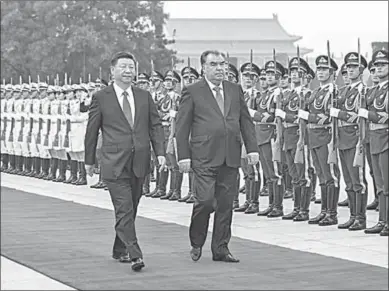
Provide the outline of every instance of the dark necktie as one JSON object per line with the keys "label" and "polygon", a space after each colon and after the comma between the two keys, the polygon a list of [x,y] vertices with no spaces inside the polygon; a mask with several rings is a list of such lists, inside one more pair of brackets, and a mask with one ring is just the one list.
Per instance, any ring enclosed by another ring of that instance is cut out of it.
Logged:
{"label": "dark necktie", "polygon": [[214,87],[213,89],[216,93],[215,99],[216,99],[218,105],[220,110],[221,110],[223,117],[224,115],[224,102],[223,97],[220,91],[221,91],[221,88],[219,87]]}
{"label": "dark necktie", "polygon": [[130,124],[131,128],[133,128],[133,120],[131,107],[128,98],[128,92],[126,91],[124,91],[122,95],[123,97],[123,112],[129,124]]}

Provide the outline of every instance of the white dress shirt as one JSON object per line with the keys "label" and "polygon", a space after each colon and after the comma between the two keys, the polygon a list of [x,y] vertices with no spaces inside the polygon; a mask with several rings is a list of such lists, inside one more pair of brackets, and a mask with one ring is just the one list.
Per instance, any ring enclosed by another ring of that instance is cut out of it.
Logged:
{"label": "white dress shirt", "polygon": [[[132,118],[133,124],[135,120],[135,109],[136,111],[134,97],[131,86],[129,87],[128,87],[126,91],[128,94],[127,98],[129,102],[131,108]],[[113,87],[116,94],[117,98],[122,110],[123,110],[123,94],[124,90],[117,85],[118,84],[113,83]]]}
{"label": "white dress shirt", "polygon": [[220,93],[223,99],[224,100],[225,100],[224,96],[224,92],[222,84],[222,81],[219,86],[217,86],[212,83],[205,77],[205,79],[209,86],[213,95],[215,98],[216,100],[216,90],[215,92],[214,88],[217,87],[221,88]]}

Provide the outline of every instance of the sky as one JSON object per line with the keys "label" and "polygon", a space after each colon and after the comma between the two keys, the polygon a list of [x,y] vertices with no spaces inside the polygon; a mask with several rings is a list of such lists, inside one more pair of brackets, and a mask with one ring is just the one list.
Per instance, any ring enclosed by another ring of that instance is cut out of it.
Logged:
{"label": "sky", "polygon": [[302,47],[314,49],[313,55],[326,53],[326,42],[330,39],[331,49],[338,56],[357,49],[358,37],[360,38],[362,54],[371,57],[371,42],[378,41],[388,41],[388,1],[165,1],[165,12],[169,14],[169,18],[232,18],[257,18],[272,18],[273,13],[277,14],[280,23],[289,34],[303,36],[302,40],[295,43]]}

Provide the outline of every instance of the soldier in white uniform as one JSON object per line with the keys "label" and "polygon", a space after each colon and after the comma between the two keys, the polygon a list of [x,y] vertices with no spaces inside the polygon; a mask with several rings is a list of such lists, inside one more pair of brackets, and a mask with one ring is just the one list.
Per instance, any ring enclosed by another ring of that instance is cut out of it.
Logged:
{"label": "soldier in white uniform", "polygon": [[13,129],[13,146],[14,148],[16,169],[13,174],[18,174],[22,173],[23,169],[24,161],[22,147],[22,143],[21,145],[23,134],[24,120],[24,116],[22,116],[24,109],[24,101],[22,95],[26,95],[26,91],[22,92],[22,85],[15,85],[14,88],[15,95],[14,96],[15,101],[14,104],[14,111],[15,125]]}
{"label": "soldier in white uniform", "polygon": [[[41,100],[42,104],[42,114],[43,124],[41,132],[41,145],[39,148],[40,152],[40,156],[42,157],[42,153],[47,152],[50,158],[49,160],[48,171],[47,175],[42,175],[41,179],[47,180],[51,180],[56,179],[56,174],[58,166],[58,160],[56,155],[52,147],[52,128],[55,128],[56,124],[52,120],[52,114],[53,110],[51,105],[55,103],[55,90],[56,90],[55,86],[50,85],[47,89],[47,96]],[[42,172],[44,172],[44,165],[42,168]],[[44,164],[45,166],[46,160]]]}
{"label": "soldier in white uniform", "polygon": [[0,88],[1,90],[1,94],[0,99],[1,97],[0,110],[0,139],[1,159],[1,163],[2,161],[1,168],[1,172],[2,172],[8,168],[8,153],[6,148],[5,139],[5,129],[8,124],[8,119],[5,108],[6,108],[6,103],[7,103],[5,91],[5,85],[1,84]]}
{"label": "soldier in white uniform", "polygon": [[15,101],[14,96],[16,94],[14,91],[14,87],[11,83],[5,86],[5,90],[7,102],[5,108],[7,120],[7,127],[3,129],[5,129],[5,146],[7,150],[9,162],[9,165],[5,171],[7,173],[15,173],[16,165],[16,160],[15,153],[13,145],[13,131],[15,126],[16,120],[14,114],[14,109],[15,111],[14,105]]}

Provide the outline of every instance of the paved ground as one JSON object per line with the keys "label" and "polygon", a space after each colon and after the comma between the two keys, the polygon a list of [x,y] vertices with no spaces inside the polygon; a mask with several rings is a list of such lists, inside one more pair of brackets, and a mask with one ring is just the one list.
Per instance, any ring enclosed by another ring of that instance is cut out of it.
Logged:
{"label": "paved ground", "polygon": [[[253,268],[263,270],[265,260],[273,264],[271,259],[264,260],[263,255],[252,252],[242,251],[238,238],[249,239],[242,245],[254,243],[253,248],[263,249],[263,245],[269,247],[269,252],[266,248],[266,254],[279,261],[277,253],[281,254],[279,246],[285,247],[287,251],[300,250],[299,254],[313,253],[323,255],[316,261],[334,260],[329,257],[346,259],[350,261],[336,260],[328,265],[339,267],[337,273],[347,272],[347,264],[351,261],[363,263],[360,270],[354,274],[373,276],[372,267],[365,269],[366,264],[383,267],[386,275],[380,277],[386,282],[383,289],[387,289],[388,243],[387,239],[377,236],[368,236],[360,232],[341,231],[334,227],[323,228],[302,223],[285,222],[279,219],[272,220],[241,214],[234,215],[233,234],[231,249],[234,254],[243,260],[238,269],[243,268],[246,255],[249,262],[254,261],[254,257],[258,256],[254,264],[248,263]],[[43,196],[53,197],[78,203],[73,205],[81,204],[95,206],[94,208],[113,209],[107,191],[89,189],[88,187],[78,187],[16,176],[2,174],[2,186],[23,190]],[[174,202],[162,201],[145,197],[141,202],[139,213],[144,218],[152,219],[154,225],[161,229],[170,224],[184,226],[183,230],[178,230],[177,237],[183,238],[180,244],[182,249],[177,256],[181,262],[178,273],[184,273],[194,266],[188,259],[187,227],[189,223],[190,205]],[[268,277],[262,280],[266,286],[273,289],[300,288],[293,282],[299,282],[301,289],[350,289],[350,284],[336,282],[328,283],[309,279],[304,281],[307,270],[314,269],[312,265],[306,264],[298,276],[289,263],[285,268],[278,264],[278,270],[291,276],[279,276],[278,281],[285,279],[285,284],[281,286]],[[111,248],[113,216],[112,212],[104,222],[99,221],[98,225],[103,224],[107,229],[108,239],[102,239],[106,245],[105,249],[98,252],[98,256],[102,256],[107,260],[107,251]],[[265,289],[255,284],[262,281],[252,279],[251,275],[237,271],[238,276],[243,278],[250,277],[249,282],[252,289]],[[377,221],[377,213],[369,210],[368,214],[369,226]],[[340,212],[340,220],[346,220],[348,216],[348,209],[342,208]],[[154,268],[154,262],[148,258],[148,272],[152,272]],[[319,205],[312,204],[312,215],[316,215],[319,210]],[[285,204],[287,211],[292,209],[292,200],[287,200]],[[46,214],[38,216],[40,220],[49,218],[46,211],[40,211]],[[148,239],[142,239],[142,245],[144,249],[148,248],[147,243]],[[221,278],[220,273],[216,274],[211,272],[213,279]],[[266,206],[266,197],[261,199],[262,208]],[[378,286],[374,287],[370,285],[363,288],[371,289],[382,289]],[[23,194],[33,197],[33,201],[38,200],[39,196],[28,194]],[[328,268],[324,268],[319,274],[328,273]],[[170,246],[177,239],[173,239],[166,243]],[[5,233],[2,218],[2,238]],[[240,278],[235,278],[234,283],[239,282]],[[354,289],[362,288],[359,283]],[[156,221],[163,222],[163,225],[158,225]],[[140,289],[148,289],[143,284]],[[205,257],[203,264],[207,264],[207,259]],[[345,262],[345,265],[339,264],[338,261]],[[172,277],[172,273],[170,269],[168,276]],[[29,235],[35,237],[36,233],[31,233]],[[310,258],[309,261],[315,262],[316,260]],[[145,251],[149,257],[151,252]],[[191,283],[185,282],[189,288]],[[209,258],[208,263],[213,266]],[[99,250],[96,244],[95,251]],[[263,243],[258,247],[258,242]],[[172,254],[173,258],[178,254]],[[158,285],[161,290],[163,286]],[[166,231],[160,235],[165,235]],[[358,282],[358,277],[354,280]],[[166,290],[170,286],[165,286]],[[2,195],[4,191],[2,187]]]}

